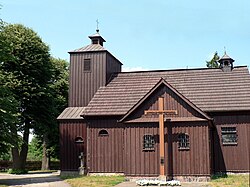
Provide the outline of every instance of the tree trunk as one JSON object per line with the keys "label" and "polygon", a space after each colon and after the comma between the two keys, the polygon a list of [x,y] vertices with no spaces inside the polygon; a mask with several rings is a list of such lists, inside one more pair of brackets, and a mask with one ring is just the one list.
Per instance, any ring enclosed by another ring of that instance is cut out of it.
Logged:
{"label": "tree trunk", "polygon": [[[23,140],[21,146],[20,155],[19,153],[18,142],[16,142],[14,148],[13,146],[12,150],[13,166],[12,167],[13,169],[17,169],[24,170],[25,168],[26,161],[27,157],[28,149],[29,129],[29,122],[30,121],[26,120],[24,126]],[[16,129],[15,131],[14,129],[15,133],[17,133]]]}
{"label": "tree trunk", "polygon": [[43,152],[42,165],[41,170],[50,170],[50,155],[48,149],[47,150],[48,144],[48,137],[47,133],[45,133],[43,139]]}

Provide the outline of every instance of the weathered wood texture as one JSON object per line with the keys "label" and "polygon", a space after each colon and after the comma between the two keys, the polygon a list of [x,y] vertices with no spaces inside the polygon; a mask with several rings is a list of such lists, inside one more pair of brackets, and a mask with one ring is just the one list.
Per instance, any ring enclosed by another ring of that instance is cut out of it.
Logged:
{"label": "weathered wood texture", "polygon": [[[117,123],[117,119],[100,119],[98,120],[89,120],[88,132],[88,143],[87,147],[88,151],[87,159],[88,171],[91,172],[124,172],[124,159],[123,155],[124,143],[123,139],[124,129],[122,125]],[[102,130],[106,130],[108,132],[108,136],[99,136],[99,132]]]}
{"label": "weathered wood texture", "polygon": [[167,110],[177,110],[177,115],[173,114],[168,115],[168,117],[202,117],[200,114],[191,107],[184,101],[169,89],[164,85],[162,85],[153,93],[152,94],[149,99],[142,103],[140,107],[133,112],[129,117],[128,119],[143,118],[150,118],[155,117],[153,118],[158,118],[158,115],[150,114],[152,115],[144,115],[144,111],[147,110],[158,110],[158,98],[160,97],[164,97],[164,109]]}
{"label": "weathered wood texture", "polygon": [[[64,171],[77,171],[80,166],[80,162],[79,158],[80,152],[84,152],[86,155],[86,141],[87,143],[86,136],[86,125],[83,120],[81,121],[72,120],[68,121],[61,121],[59,126],[60,130],[60,158],[61,170]],[[77,137],[79,137],[83,138],[83,143],[76,143],[75,141]]]}
{"label": "weathered wood texture", "polygon": [[[188,175],[188,176],[195,175],[210,175],[209,147],[208,138],[209,140],[208,127],[208,122],[187,122],[185,123],[165,123],[165,164],[166,172],[165,170],[167,176]],[[159,167],[160,163],[159,158],[159,131],[157,123],[152,123],[146,124],[144,123],[140,124],[127,124],[125,131],[125,152],[125,174],[129,176],[159,176]],[[154,135],[156,139],[155,150],[153,151],[143,151],[143,135],[150,134]],[[190,140],[190,150],[178,150],[178,133],[188,133]],[[170,165],[172,159],[173,161],[173,166]],[[172,139],[172,146],[170,140],[170,139]],[[168,135],[172,133],[171,137]]]}
{"label": "weathered wood texture", "polygon": [[[112,73],[121,71],[121,63],[110,54],[106,51],[102,51],[98,52],[70,53],[70,71],[69,102],[69,106],[80,107],[88,106],[87,105],[92,98],[96,92],[101,86],[105,86],[110,77]],[[84,71],[84,59],[91,59],[90,66],[90,71]]]}
{"label": "weathered wood texture", "polygon": [[[214,114],[214,120],[216,127],[216,131],[214,131],[215,142],[214,147],[214,166],[215,172],[250,172],[250,137],[249,139],[250,132],[250,113],[245,113],[240,114],[239,112],[231,113]],[[221,127],[236,127],[238,139],[237,141],[237,145],[223,145],[221,138]]]}

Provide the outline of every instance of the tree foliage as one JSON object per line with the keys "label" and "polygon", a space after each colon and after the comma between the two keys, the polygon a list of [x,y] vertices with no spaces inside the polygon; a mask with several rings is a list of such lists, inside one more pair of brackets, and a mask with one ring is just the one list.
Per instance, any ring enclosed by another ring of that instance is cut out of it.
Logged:
{"label": "tree foliage", "polygon": [[[8,153],[11,143],[13,140],[17,140],[17,136],[11,132],[11,130],[15,125],[15,124],[18,120],[19,113],[18,109],[19,103],[13,95],[12,91],[9,88],[9,84],[14,82],[18,84],[14,78],[12,73],[7,73],[2,70],[2,66],[3,62],[9,60],[13,59],[13,55],[10,52],[10,45],[3,35],[1,34],[0,35],[0,157],[2,157]],[[3,31],[5,24],[1,19],[0,22],[0,33]]]}
{"label": "tree foliage", "polygon": [[218,60],[220,59],[220,58],[217,52],[215,52],[212,59],[210,61],[206,61],[206,66],[209,68],[218,68],[219,66]]}
{"label": "tree foliage", "polygon": [[42,155],[43,157],[42,151],[43,153],[42,146],[42,141],[37,138],[37,136],[34,136],[31,141],[29,145],[28,155],[27,159],[30,160],[34,161],[38,161],[42,160]]}
{"label": "tree foliage", "polygon": [[12,148],[13,165],[14,169],[24,169],[28,150],[28,144],[29,130],[34,127],[34,125],[38,124],[37,109],[38,109],[37,104],[41,104],[41,99],[45,97],[48,89],[48,84],[52,78],[51,73],[51,67],[49,48],[33,30],[22,25],[18,24],[7,24],[2,27],[0,34],[0,38],[5,41],[4,46],[6,45],[5,52],[6,52],[3,56],[1,62],[1,70],[6,74],[12,76],[8,84],[9,91],[12,93],[12,97],[18,102],[19,106],[20,115],[17,122],[14,127],[11,128],[11,133],[17,136],[17,132],[22,132],[23,136],[21,144],[14,140],[11,142]]}
{"label": "tree foliage", "polygon": [[[52,58],[49,53],[49,48],[35,32],[31,29],[19,24],[6,24],[1,21],[0,28],[0,80],[1,84],[0,91],[0,152],[7,152],[10,144],[12,148],[13,169],[24,169],[27,157],[29,132],[33,128],[37,142],[42,142],[43,148],[43,157],[46,157],[48,151],[54,157],[59,157],[59,134],[58,125],[56,118],[67,105],[68,83],[68,63],[64,60]],[[35,153],[33,142],[30,151]],[[41,144],[36,144],[36,148],[41,148]],[[18,132],[23,135],[20,140]]]}
{"label": "tree foliage", "polygon": [[51,64],[52,78],[48,86],[46,97],[45,97],[40,100],[41,104],[37,105],[40,108],[36,111],[39,111],[39,121],[40,125],[35,126],[34,132],[39,140],[43,141],[43,145],[45,150],[43,157],[50,156],[54,158],[59,158],[59,130],[58,123],[56,120],[57,117],[67,105],[68,91],[68,65],[67,61],[61,59],[51,58]]}

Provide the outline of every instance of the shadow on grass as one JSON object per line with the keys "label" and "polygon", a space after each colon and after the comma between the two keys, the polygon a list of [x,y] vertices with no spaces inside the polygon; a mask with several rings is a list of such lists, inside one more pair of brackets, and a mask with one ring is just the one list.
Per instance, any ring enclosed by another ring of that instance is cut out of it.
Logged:
{"label": "shadow on grass", "polygon": [[225,173],[218,173],[214,175],[210,178],[213,180],[224,178],[228,178],[228,175]]}

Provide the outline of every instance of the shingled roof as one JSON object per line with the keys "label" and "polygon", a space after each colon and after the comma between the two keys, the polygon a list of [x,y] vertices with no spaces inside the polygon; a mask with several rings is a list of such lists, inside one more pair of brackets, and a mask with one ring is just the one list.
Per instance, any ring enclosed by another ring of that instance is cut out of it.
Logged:
{"label": "shingled roof", "polygon": [[70,51],[69,53],[84,52],[100,51],[107,51],[104,47],[99,44],[92,44],[85,46],[75,50]]}
{"label": "shingled roof", "polygon": [[190,69],[176,70],[156,71],[134,72],[123,72],[114,75],[112,81],[105,87],[100,87],[88,105],[83,112],[83,115],[91,116],[98,115],[124,115],[146,95],[159,81],[162,78],[185,97],[204,112],[250,110],[250,77],[248,69],[245,65],[240,67],[235,67],[231,72],[224,72],[218,68]]}

